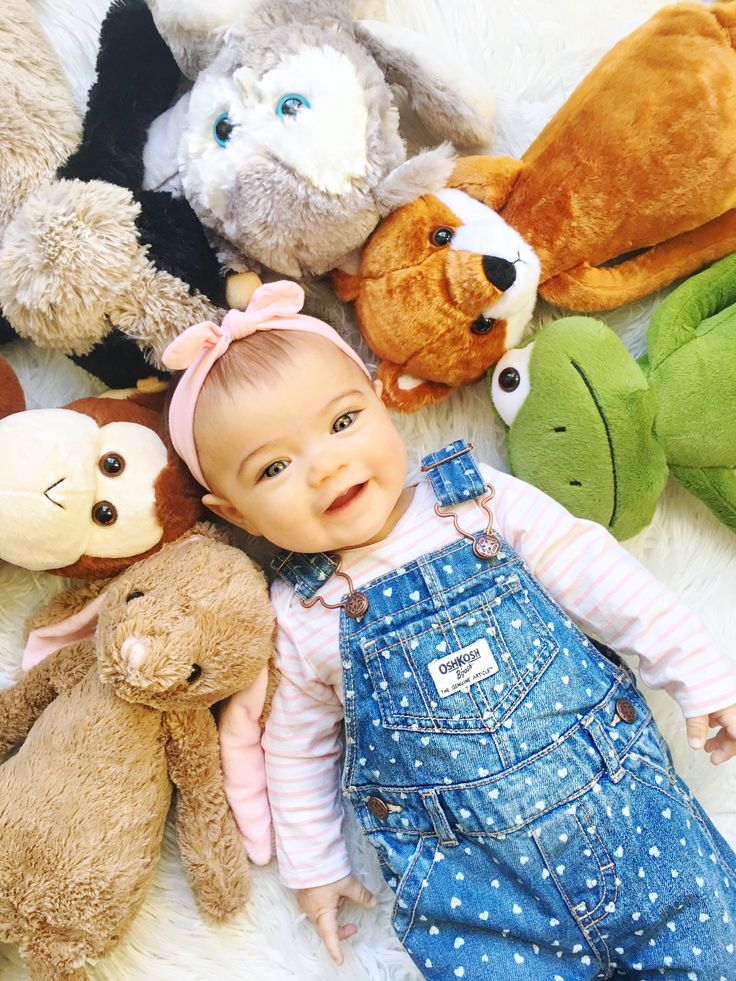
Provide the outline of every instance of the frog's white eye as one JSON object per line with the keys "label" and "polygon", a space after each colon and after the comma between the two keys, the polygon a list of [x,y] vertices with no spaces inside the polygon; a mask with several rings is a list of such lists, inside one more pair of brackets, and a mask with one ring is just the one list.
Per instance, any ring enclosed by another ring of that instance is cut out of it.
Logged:
{"label": "frog's white eye", "polygon": [[533,342],[524,347],[512,349],[504,354],[497,364],[493,375],[491,387],[491,398],[500,417],[510,428],[530,390],[529,362],[534,346]]}

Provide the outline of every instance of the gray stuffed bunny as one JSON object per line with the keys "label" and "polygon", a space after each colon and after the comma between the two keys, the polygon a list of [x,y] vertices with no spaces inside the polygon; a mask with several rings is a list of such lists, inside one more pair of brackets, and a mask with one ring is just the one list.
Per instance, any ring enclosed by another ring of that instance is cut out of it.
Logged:
{"label": "gray stuffed bunny", "polygon": [[214,238],[222,263],[237,271],[268,269],[294,277],[320,275],[339,265],[364,242],[381,217],[405,202],[442,187],[452,167],[452,148],[445,144],[407,160],[392,86],[399,86],[430,136],[465,150],[487,148],[493,137],[493,100],[451,55],[416,32],[380,21],[355,19],[375,6],[375,0],[217,0],[207,5],[168,0],[147,0],[158,26],[185,72],[196,76],[191,91],[152,126],[145,154],[146,186],[181,190]]}

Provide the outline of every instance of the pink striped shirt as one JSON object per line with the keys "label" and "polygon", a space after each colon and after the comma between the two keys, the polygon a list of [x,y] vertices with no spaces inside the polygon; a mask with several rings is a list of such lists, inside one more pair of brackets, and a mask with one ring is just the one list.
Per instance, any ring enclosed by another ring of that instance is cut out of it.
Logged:
{"label": "pink striped shirt", "polygon": [[[482,464],[483,476],[495,487],[494,524],[540,582],[581,629],[622,653],[640,655],[640,673],[647,685],[666,689],[679,703],[686,717],[708,713],[736,702],[736,672],[698,618],[598,524],[576,518],[537,489],[509,475]],[[343,708],[338,644],[339,610],[327,610],[319,603],[307,611],[285,581],[277,580],[270,590],[278,621],[277,647],[282,678],[276,693],[263,742],[281,878],[287,886],[298,888],[329,883],[351,872],[341,832],[342,811],[339,790],[339,758],[341,753]],[[343,552],[343,567],[357,587],[455,539],[452,520],[438,518],[433,510],[435,499],[425,478],[418,485],[409,508],[386,539],[376,544]],[[237,766],[238,743],[224,730],[221,736],[227,793],[237,817],[238,788],[235,773],[248,778]],[[455,508],[462,527],[472,531],[485,526],[486,515],[472,500]],[[344,580],[334,576],[319,591],[327,602],[338,602],[344,591]]]}

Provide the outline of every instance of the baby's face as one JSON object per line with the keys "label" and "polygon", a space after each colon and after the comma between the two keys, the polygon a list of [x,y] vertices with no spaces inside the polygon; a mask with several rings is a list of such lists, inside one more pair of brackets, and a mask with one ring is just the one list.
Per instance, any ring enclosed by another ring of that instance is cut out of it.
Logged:
{"label": "baby's face", "polygon": [[273,381],[257,387],[243,386],[234,398],[221,398],[198,429],[212,434],[199,449],[202,470],[221,496],[207,495],[205,503],[229,521],[284,548],[309,553],[344,549],[380,539],[392,526],[408,471],[405,447],[373,385],[361,370],[331,342],[318,338],[303,348]]}

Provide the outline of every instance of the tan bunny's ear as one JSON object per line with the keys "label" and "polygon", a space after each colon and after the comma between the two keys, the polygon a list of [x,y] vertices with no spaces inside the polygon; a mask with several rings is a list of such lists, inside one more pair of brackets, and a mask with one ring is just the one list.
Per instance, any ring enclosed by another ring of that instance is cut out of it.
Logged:
{"label": "tan bunny's ear", "polygon": [[360,294],[363,280],[359,273],[355,274],[339,269],[335,269],[332,274],[332,281],[334,292],[339,299],[347,302],[356,300]]}
{"label": "tan bunny's ear", "polygon": [[508,199],[512,189],[524,165],[522,161],[503,156],[498,157],[482,155],[459,157],[446,186],[461,190],[495,210],[501,209]]}

